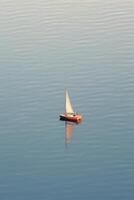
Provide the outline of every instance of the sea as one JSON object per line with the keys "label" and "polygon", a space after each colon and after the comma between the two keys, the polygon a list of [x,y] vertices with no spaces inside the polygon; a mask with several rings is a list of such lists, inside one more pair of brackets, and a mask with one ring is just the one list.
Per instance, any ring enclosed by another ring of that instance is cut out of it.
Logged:
{"label": "sea", "polygon": [[[0,0],[0,200],[134,200],[134,0],[51,0]],[[72,104],[76,112],[82,114],[83,118],[81,124],[71,124],[59,120],[59,114],[64,112],[65,108],[65,88],[68,89]]]}

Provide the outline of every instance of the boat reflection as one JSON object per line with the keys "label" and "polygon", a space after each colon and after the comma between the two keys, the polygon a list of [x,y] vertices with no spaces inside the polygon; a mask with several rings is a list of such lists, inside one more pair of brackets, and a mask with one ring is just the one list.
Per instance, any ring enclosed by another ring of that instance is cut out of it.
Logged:
{"label": "boat reflection", "polygon": [[66,121],[65,121],[65,143],[66,145],[69,144],[71,139],[73,126],[77,126],[79,124],[77,123]]}
{"label": "boat reflection", "polygon": [[74,124],[74,123],[69,122],[65,122],[65,143],[68,144],[70,143],[70,141],[72,133],[72,128]]}

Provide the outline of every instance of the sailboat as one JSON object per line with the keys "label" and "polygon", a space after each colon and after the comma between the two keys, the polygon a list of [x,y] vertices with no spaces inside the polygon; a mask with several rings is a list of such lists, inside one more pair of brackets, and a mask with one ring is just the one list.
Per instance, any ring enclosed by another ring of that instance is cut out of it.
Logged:
{"label": "sailboat", "polygon": [[71,102],[68,91],[66,89],[65,91],[65,113],[61,114],[60,115],[60,120],[70,121],[78,123],[82,120],[82,116],[81,115],[74,112]]}

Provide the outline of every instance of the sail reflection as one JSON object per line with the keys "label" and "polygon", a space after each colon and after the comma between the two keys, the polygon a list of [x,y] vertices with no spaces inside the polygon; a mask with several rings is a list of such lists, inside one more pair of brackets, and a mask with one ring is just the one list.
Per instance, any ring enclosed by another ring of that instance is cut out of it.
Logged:
{"label": "sail reflection", "polygon": [[68,144],[70,143],[70,141],[72,133],[72,128],[74,124],[70,122],[65,122],[65,132],[66,130],[65,135],[65,143]]}
{"label": "sail reflection", "polygon": [[68,145],[69,144],[71,139],[73,126],[79,126],[77,125],[81,123],[80,122],[78,123],[71,122],[69,121],[65,121],[65,144]]}

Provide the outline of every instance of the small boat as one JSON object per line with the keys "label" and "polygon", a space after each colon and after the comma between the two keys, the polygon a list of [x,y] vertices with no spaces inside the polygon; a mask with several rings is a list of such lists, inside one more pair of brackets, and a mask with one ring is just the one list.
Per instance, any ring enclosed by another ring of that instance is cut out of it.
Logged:
{"label": "small boat", "polygon": [[83,117],[79,114],[75,113],[72,107],[69,95],[67,90],[65,90],[65,113],[61,114],[60,115],[60,120],[69,121],[76,122],[77,123],[81,122],[82,118]]}

